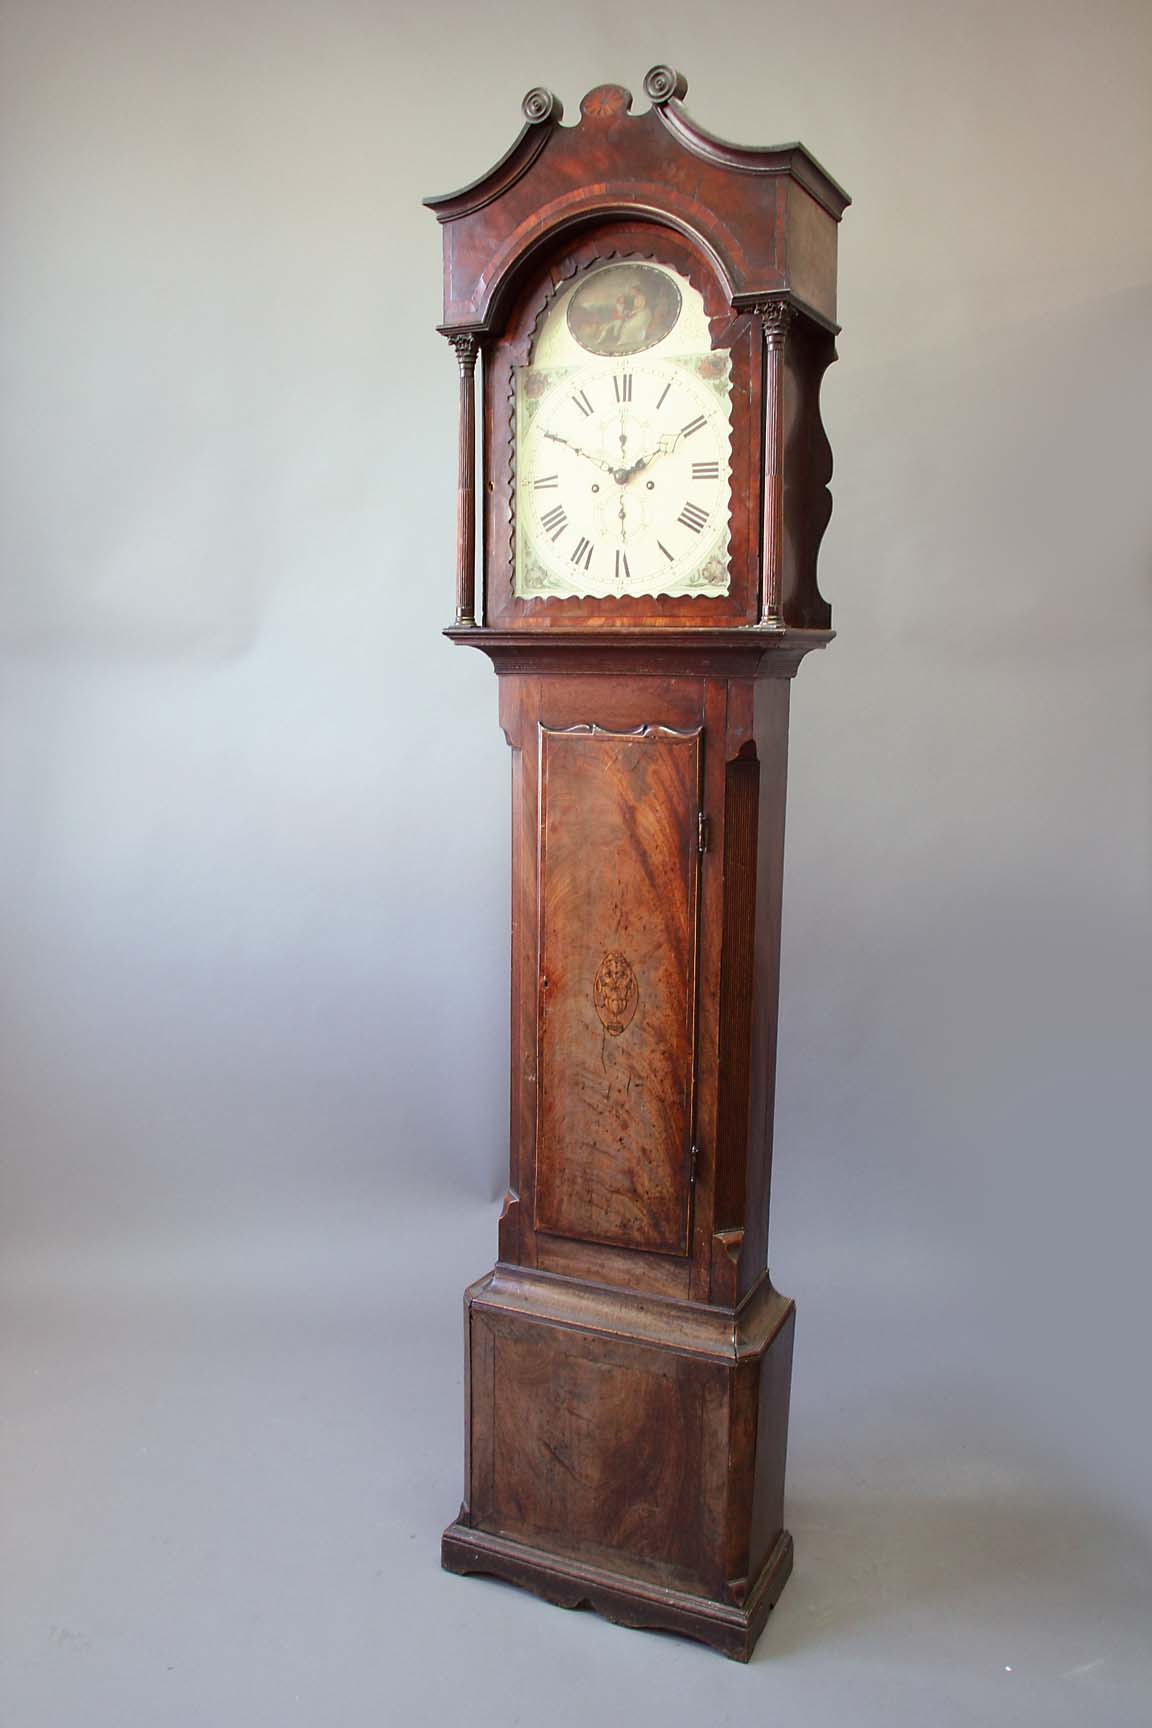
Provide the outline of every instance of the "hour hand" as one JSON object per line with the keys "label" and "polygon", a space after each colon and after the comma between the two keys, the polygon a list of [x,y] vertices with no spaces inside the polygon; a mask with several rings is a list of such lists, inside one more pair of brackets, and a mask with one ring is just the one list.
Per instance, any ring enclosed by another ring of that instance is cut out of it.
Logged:
{"label": "hour hand", "polygon": [[625,477],[628,478],[647,467],[661,456],[673,453],[681,435],[678,431],[672,434],[665,434],[659,440],[655,449],[631,464],[625,472]]}

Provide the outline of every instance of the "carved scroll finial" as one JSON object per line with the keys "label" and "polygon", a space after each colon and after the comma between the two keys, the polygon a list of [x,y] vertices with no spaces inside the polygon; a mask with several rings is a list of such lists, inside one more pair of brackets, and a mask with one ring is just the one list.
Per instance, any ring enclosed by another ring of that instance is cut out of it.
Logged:
{"label": "carved scroll finial", "polygon": [[550,121],[559,123],[563,116],[563,109],[559,98],[545,87],[534,87],[527,92],[522,102],[522,111],[527,122],[534,125]]}
{"label": "carved scroll finial", "polygon": [[645,94],[654,105],[660,106],[672,99],[682,100],[686,96],[688,87],[686,77],[676,69],[667,65],[656,65],[645,75],[643,87]]}

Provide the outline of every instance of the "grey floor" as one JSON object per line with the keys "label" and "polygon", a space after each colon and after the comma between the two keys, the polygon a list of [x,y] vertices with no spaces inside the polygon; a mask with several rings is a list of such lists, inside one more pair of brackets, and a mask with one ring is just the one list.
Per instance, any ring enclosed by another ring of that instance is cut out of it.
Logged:
{"label": "grey floor", "polygon": [[959,1287],[954,1267],[827,1247],[824,1272],[800,1298],[789,1487],[797,1569],[748,1669],[675,1637],[618,1630],[586,1613],[564,1613],[492,1581],[455,1579],[438,1570],[438,1530],[455,1513],[460,1483],[460,1286],[487,1263],[495,1216],[488,1206],[453,1212],[438,1204],[392,1225],[376,1220],[295,1238],[175,1244],[66,1267],[25,1268],[4,1309],[2,1728],[367,1728],[368,1724],[607,1723],[656,1720],[671,1724],[786,1722],[809,1728],[973,1728],[980,1723],[1145,1728],[1152,1720],[1152,1542],[1145,1432],[1120,1432],[1094,1394],[1093,1362],[1078,1380],[1064,1354],[1088,1298],[1065,1292],[1023,1356],[991,1286]]}

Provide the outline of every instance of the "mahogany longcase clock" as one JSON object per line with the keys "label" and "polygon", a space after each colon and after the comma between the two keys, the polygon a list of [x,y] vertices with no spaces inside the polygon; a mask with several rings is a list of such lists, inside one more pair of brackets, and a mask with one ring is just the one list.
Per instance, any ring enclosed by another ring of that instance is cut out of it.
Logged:
{"label": "mahogany longcase clock", "polygon": [[[427,200],[444,228],[445,333],[458,354],[460,387],[457,643],[482,648],[494,662],[513,767],[510,1171],[495,1267],[466,1293],[467,1494],[441,1550],[449,1570],[496,1574],[566,1606],[586,1604],[619,1623],[676,1629],[745,1660],[792,1567],[783,1496],[794,1308],[769,1282],[767,1263],[789,688],[802,656],[830,641],[830,610],[817,588],[816,553],[830,513],[831,454],[819,418],[820,377],[834,357],[837,224],[849,199],[803,147],[739,148],[704,132],[682,109],[683,78],[661,66],[646,77],[647,113],[616,85],[592,90],[572,126],[547,90],[526,96],[524,129],[498,165],[459,192]],[[482,380],[480,487],[476,485],[476,361]],[[475,576],[477,517],[482,523],[479,600]]]}

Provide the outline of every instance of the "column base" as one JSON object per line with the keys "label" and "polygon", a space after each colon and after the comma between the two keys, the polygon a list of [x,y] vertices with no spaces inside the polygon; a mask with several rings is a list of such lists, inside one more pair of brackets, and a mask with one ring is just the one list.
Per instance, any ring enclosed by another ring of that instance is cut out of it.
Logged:
{"label": "column base", "polygon": [[695,1638],[737,1661],[747,1662],[793,1567],[793,1543],[789,1532],[783,1530],[742,1606],[623,1577],[609,1569],[558,1556],[509,1539],[455,1522],[443,1533],[442,1566],[457,1574],[487,1574],[517,1585],[558,1606],[570,1609],[588,1607],[616,1625],[669,1631]]}

